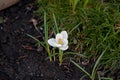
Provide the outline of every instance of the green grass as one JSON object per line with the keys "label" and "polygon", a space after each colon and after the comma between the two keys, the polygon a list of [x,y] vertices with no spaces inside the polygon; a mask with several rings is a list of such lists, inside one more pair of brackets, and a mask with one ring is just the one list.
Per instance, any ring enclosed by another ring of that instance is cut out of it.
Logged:
{"label": "green grass", "polygon": [[[50,32],[54,29],[52,28],[57,25],[59,27],[59,31],[63,30],[67,30],[67,31],[69,34],[69,50],[73,52],[80,52],[80,54],[82,54],[88,57],[88,59],[93,59],[91,60],[96,61],[97,59],[104,50],[108,47],[108,50],[106,51],[99,64],[102,68],[104,66],[105,69],[110,69],[111,71],[113,70],[120,69],[119,67],[120,63],[120,9],[120,1],[118,0],[106,0],[106,2],[105,2],[102,0],[74,0],[76,1],[68,0],[37,0],[38,7],[39,7],[35,14],[41,17],[42,15],[43,17],[45,11],[46,13],[47,20],[46,20],[49,27],[48,28]],[[56,18],[56,22],[54,22],[53,15],[53,13]]]}
{"label": "green grass", "polygon": [[92,70],[92,73],[87,72],[84,68],[78,65],[78,64],[71,60],[71,62],[75,65],[87,75],[91,80],[95,80],[95,79],[97,72],[98,65],[100,61],[107,49],[107,47],[101,54],[95,63],[95,64]]}

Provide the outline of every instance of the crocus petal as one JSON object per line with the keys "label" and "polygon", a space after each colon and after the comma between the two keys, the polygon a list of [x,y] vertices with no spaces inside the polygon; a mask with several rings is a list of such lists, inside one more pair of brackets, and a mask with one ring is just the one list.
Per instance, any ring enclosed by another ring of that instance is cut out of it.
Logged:
{"label": "crocus petal", "polygon": [[59,44],[57,44],[56,40],[53,38],[52,38],[48,40],[48,44],[53,47],[61,47],[61,45]]}
{"label": "crocus petal", "polygon": [[68,49],[68,44],[67,46],[63,46],[58,49],[64,50],[63,51]]}
{"label": "crocus petal", "polygon": [[66,31],[62,31],[61,34],[63,39],[68,39],[68,35]]}
{"label": "crocus petal", "polygon": [[67,39],[63,39],[63,45],[61,46],[67,46],[68,44],[68,40]]}
{"label": "crocus petal", "polygon": [[59,32],[56,36],[56,42],[58,43],[59,38],[63,39],[62,38],[62,36]]}

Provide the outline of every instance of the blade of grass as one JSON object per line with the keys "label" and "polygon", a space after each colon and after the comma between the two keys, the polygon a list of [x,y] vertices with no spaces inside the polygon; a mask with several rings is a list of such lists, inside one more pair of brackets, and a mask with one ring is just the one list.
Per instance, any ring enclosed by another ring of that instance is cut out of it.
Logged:
{"label": "blade of grass", "polygon": [[51,62],[52,60],[52,59],[50,55],[51,55],[50,49],[48,43],[47,44],[48,38],[48,28],[47,23],[46,19],[47,21],[46,16],[46,12],[44,12],[44,26],[45,38],[46,50],[50,58],[49,58]]}
{"label": "blade of grass", "polygon": [[108,37],[110,33],[110,30],[106,35],[104,39],[98,44],[96,48],[98,48]]}
{"label": "blade of grass", "polygon": [[92,76],[88,73],[88,72],[75,62],[72,60],[70,61],[75,65],[87,75],[90,77]]}
{"label": "blade of grass", "polygon": [[74,12],[79,1],[80,0],[70,0],[70,5],[72,5],[72,8],[73,12]]}
{"label": "blade of grass", "polygon": [[98,75],[98,80],[101,80],[101,78],[99,74]]}
{"label": "blade of grass", "polygon": [[56,19],[54,12],[53,14],[53,18],[55,26],[55,33],[59,33],[58,25]]}
{"label": "blade of grass", "polygon": [[26,35],[30,37],[36,41],[38,42],[36,43],[38,43],[44,47],[45,48],[44,44],[41,42],[36,38],[31,35],[27,34]]}
{"label": "blade of grass", "polygon": [[106,51],[108,47],[106,47],[106,48],[99,57],[96,62],[94,66],[92,71],[91,78],[94,80],[96,72],[97,67],[102,57]]}
{"label": "blade of grass", "polygon": [[84,80],[84,78],[88,75],[83,75],[80,79],[80,80]]}
{"label": "blade of grass", "polygon": [[46,58],[46,60],[52,57],[55,58],[53,57],[57,55],[57,53],[54,53],[52,54]]}
{"label": "blade of grass", "polygon": [[84,9],[85,8],[89,2],[89,0],[85,0],[83,7],[84,5]]}
{"label": "blade of grass", "polygon": [[45,41],[49,40],[48,39],[48,28],[46,18],[46,12],[44,12],[44,27],[45,37]]}
{"label": "blade of grass", "polygon": [[69,33],[70,34],[77,28],[78,28],[81,23],[81,22],[78,24],[73,28],[72,29]]}

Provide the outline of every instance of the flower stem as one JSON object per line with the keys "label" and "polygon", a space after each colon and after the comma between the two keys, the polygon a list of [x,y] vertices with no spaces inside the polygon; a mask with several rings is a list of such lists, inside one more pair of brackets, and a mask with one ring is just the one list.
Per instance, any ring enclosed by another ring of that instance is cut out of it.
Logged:
{"label": "flower stem", "polygon": [[48,47],[47,52],[49,57],[50,63],[52,61],[50,49]]}
{"label": "flower stem", "polygon": [[63,51],[59,49],[59,63],[60,61],[59,65],[61,66],[61,65],[63,61]]}

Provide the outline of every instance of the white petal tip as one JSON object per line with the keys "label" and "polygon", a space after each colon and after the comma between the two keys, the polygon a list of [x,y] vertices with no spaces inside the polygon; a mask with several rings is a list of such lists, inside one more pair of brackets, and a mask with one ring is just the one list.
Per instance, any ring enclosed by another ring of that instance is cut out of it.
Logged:
{"label": "white petal tip", "polygon": [[64,47],[60,47],[60,49],[64,51],[68,49],[68,46]]}

